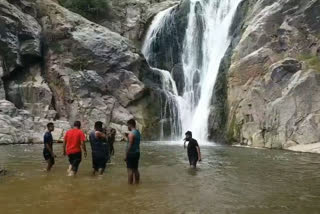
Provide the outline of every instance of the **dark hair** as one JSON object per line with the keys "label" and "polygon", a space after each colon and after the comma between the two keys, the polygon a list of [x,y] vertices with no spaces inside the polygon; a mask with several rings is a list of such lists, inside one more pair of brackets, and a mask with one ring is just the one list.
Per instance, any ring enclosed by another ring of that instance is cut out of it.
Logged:
{"label": "dark hair", "polygon": [[103,122],[99,121],[95,122],[94,128],[99,131],[102,131],[103,127]]}
{"label": "dark hair", "polygon": [[81,122],[79,121],[75,121],[74,123],[74,127],[76,127],[80,128],[81,126]]}
{"label": "dark hair", "polygon": [[136,127],[136,121],[133,119],[131,119],[127,121],[127,125],[132,125],[130,126]]}
{"label": "dark hair", "polygon": [[49,129],[50,127],[54,127],[54,124],[51,122],[47,124],[47,128]]}
{"label": "dark hair", "polygon": [[192,132],[190,131],[188,131],[184,134],[186,135],[190,135],[192,138]]}

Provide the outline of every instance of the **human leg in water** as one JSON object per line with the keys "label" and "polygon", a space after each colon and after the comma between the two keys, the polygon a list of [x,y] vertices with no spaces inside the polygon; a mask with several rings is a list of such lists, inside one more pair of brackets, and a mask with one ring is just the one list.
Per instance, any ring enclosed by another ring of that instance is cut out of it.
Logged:
{"label": "human leg in water", "polygon": [[133,170],[128,168],[127,170],[128,174],[128,184],[133,184],[133,179],[134,181],[133,176]]}
{"label": "human leg in water", "polygon": [[49,172],[50,172],[50,171],[54,164],[54,160],[55,159],[51,158],[45,161],[47,161],[47,166],[46,171]]}
{"label": "human leg in water", "polygon": [[99,171],[99,175],[103,175],[105,170],[105,168],[101,168],[97,171]]}
{"label": "human leg in water", "polygon": [[135,184],[139,184],[140,182],[140,174],[138,169],[133,169],[133,173],[134,181]]}

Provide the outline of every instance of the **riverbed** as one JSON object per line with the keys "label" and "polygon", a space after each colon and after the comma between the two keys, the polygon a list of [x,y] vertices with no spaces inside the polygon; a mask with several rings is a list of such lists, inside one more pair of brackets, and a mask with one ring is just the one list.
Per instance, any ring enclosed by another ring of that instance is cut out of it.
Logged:
{"label": "riverbed", "polygon": [[209,144],[202,146],[203,160],[195,171],[189,168],[186,153],[182,145],[168,142],[144,142],[141,147],[142,151],[141,162],[141,184],[137,186],[127,186],[126,170],[123,155],[124,143],[116,143],[116,153],[104,176],[91,176],[91,155],[81,163],[79,173],[75,178],[67,177],[66,172],[68,165],[67,159],[61,155],[61,145],[55,145],[54,149],[58,157],[52,171],[48,174],[43,171],[45,164],[42,155],[42,145],[18,145],[0,146],[0,167],[4,165],[8,172],[7,176],[0,177],[0,213],[6,214],[17,213],[30,214],[55,213],[59,214],[118,213],[209,213],[223,214],[227,213],[254,214],[297,213],[316,214],[320,213],[320,155],[273,150],[239,148]]}

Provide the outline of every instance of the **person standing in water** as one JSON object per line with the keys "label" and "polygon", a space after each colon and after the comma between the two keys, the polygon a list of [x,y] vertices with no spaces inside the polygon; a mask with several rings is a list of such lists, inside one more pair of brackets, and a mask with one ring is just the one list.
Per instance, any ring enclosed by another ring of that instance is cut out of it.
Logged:
{"label": "person standing in water", "polygon": [[53,138],[51,132],[55,131],[54,130],[54,124],[52,123],[48,123],[47,126],[47,130],[45,134],[44,135],[44,145],[43,154],[45,161],[46,159],[47,165],[46,171],[49,172],[55,163],[55,157],[56,157],[53,151]]}
{"label": "person standing in water", "polygon": [[131,184],[139,184],[140,180],[140,174],[138,169],[140,156],[140,140],[141,138],[140,133],[136,128],[136,122],[134,119],[130,119],[127,123],[128,129],[130,132],[128,135],[128,142],[127,142],[125,160],[127,165],[128,177],[128,183]]}
{"label": "person standing in water", "polygon": [[109,150],[105,133],[103,133],[103,124],[100,120],[95,123],[95,131],[91,132],[89,137],[92,153],[93,173],[94,176],[98,171],[101,176],[105,172],[106,164],[109,159]]}
{"label": "person standing in water", "polygon": [[200,163],[201,159],[201,155],[200,148],[197,141],[196,140],[192,138],[192,133],[191,131],[187,131],[185,134],[184,148],[186,148],[186,144],[187,140],[189,142],[187,147],[187,151],[189,162],[191,167],[196,168],[197,162],[199,161]]}
{"label": "person standing in water", "polygon": [[63,150],[63,154],[68,156],[70,165],[68,171],[68,176],[73,176],[77,174],[79,166],[81,162],[82,158],[82,151],[84,154],[85,159],[87,157],[87,153],[85,143],[86,138],[85,135],[81,129],[81,122],[79,121],[75,121],[74,124],[74,128],[67,131],[64,138]]}
{"label": "person standing in water", "polygon": [[108,137],[108,142],[110,149],[110,156],[113,155],[114,155],[114,145],[116,133],[116,131],[113,127],[110,131],[110,133]]}

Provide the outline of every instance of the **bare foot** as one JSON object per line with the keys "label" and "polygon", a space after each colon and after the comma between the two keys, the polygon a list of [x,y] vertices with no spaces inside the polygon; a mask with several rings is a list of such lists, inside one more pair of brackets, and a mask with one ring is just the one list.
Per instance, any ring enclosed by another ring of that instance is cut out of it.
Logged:
{"label": "bare foot", "polygon": [[71,177],[75,175],[75,173],[73,171],[69,171],[67,175],[67,176]]}

